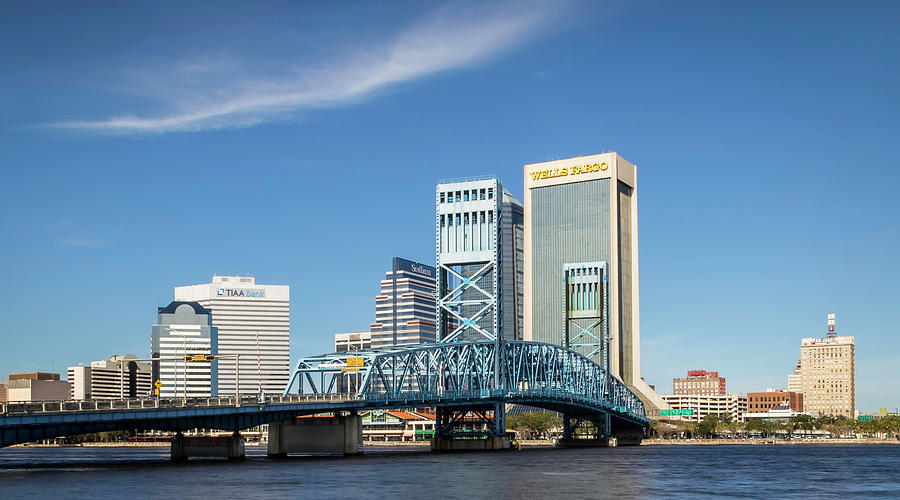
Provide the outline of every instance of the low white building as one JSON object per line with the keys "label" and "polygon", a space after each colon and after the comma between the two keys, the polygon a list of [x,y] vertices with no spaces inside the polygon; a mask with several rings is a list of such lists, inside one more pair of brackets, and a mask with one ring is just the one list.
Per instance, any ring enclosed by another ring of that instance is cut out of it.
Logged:
{"label": "low white building", "polygon": [[34,372],[32,373],[10,374],[9,379],[5,384],[6,388],[6,402],[28,402],[51,401],[60,401],[69,399],[69,383],[60,380],[59,374],[53,373]]}
{"label": "low white building", "polygon": [[747,410],[747,398],[734,393],[720,395],[663,395],[662,397],[673,410],[684,409],[692,409],[694,414],[677,417],[684,421],[699,422],[708,415],[730,416],[731,421],[740,422],[744,421],[744,415]]}
{"label": "low white building", "polygon": [[151,365],[146,362],[134,361],[138,358],[133,353],[123,356],[115,355],[104,361],[93,361],[87,366],[70,366],[67,370],[67,379],[71,387],[70,398],[75,400],[133,398],[148,395],[152,389]]}

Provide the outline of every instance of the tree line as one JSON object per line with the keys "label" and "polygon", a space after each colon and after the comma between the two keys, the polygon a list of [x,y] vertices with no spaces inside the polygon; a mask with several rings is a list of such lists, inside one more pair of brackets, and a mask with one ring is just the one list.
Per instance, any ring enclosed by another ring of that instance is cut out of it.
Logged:
{"label": "tree line", "polygon": [[707,415],[699,422],[676,422],[672,424],[662,424],[655,419],[650,423],[653,434],[665,437],[697,437],[708,438],[726,432],[732,435],[743,435],[758,434],[764,437],[771,437],[783,434],[791,435],[798,434],[803,435],[813,433],[819,434],[826,433],[832,436],[846,436],[853,435],[889,439],[900,439],[900,416],[890,415],[867,421],[853,420],[843,416],[824,416],[816,418],[809,415],[799,415],[790,419],[778,420],[752,420],[745,422],[732,421],[729,415]]}

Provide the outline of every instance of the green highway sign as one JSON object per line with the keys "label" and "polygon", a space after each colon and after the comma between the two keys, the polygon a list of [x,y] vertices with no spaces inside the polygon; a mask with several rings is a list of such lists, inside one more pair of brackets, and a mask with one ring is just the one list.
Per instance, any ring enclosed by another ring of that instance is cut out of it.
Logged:
{"label": "green highway sign", "polygon": [[861,415],[859,416],[858,417],[858,421],[872,421],[874,420],[874,416],[872,415]]}
{"label": "green highway sign", "polygon": [[673,409],[671,410],[660,410],[660,416],[681,416],[694,415],[694,409]]}

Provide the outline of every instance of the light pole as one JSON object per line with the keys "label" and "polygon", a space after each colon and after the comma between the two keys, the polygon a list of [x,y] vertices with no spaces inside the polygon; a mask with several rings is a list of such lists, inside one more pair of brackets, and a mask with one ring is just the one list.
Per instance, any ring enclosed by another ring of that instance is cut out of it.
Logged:
{"label": "light pole", "polygon": [[261,381],[261,364],[260,349],[259,336],[259,332],[257,329],[256,334],[256,347],[257,357],[258,379],[258,394],[262,394]]}
{"label": "light pole", "polygon": [[240,353],[235,355],[235,393],[236,403],[239,407],[240,404],[239,383],[240,372],[239,371],[239,367]]}
{"label": "light pole", "polygon": [[123,361],[120,356],[119,362],[120,366],[120,399],[124,399],[124,365]]}
{"label": "light pole", "polygon": [[186,371],[187,362],[186,345],[186,336],[182,335],[183,341],[183,384],[182,388],[183,396],[183,401],[186,401],[186,390],[187,386]]}

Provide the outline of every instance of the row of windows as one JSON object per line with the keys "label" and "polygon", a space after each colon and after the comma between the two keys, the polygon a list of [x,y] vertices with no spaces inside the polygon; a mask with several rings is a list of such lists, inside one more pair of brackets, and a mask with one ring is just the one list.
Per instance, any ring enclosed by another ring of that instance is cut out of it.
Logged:
{"label": "row of windows", "polygon": [[441,252],[472,251],[480,251],[493,249],[495,244],[492,237],[494,222],[494,211],[481,212],[471,212],[441,215],[439,236]]}
{"label": "row of windows", "polygon": [[482,188],[480,189],[463,190],[457,191],[441,192],[439,195],[440,203],[449,203],[480,200],[490,200],[494,199],[494,188]]}

